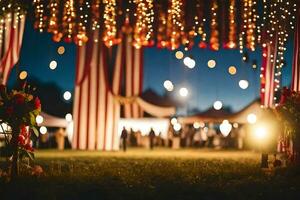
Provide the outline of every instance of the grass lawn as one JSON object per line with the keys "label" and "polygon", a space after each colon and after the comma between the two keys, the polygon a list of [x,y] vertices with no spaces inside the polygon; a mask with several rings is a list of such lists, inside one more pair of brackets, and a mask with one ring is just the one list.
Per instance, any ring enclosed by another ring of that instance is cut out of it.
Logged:
{"label": "grass lawn", "polygon": [[188,199],[300,199],[300,170],[293,168],[276,170],[273,175],[266,175],[259,169],[260,155],[252,152],[196,150],[179,150],[157,149],[153,151],[142,149],[130,149],[127,153],[117,152],[57,151],[40,151],[36,153],[36,164],[40,164],[44,168],[45,176],[39,178],[33,177],[22,177],[14,184],[9,184],[0,181],[0,199],[29,199],[48,200],[64,199],[68,200],[85,199]]}

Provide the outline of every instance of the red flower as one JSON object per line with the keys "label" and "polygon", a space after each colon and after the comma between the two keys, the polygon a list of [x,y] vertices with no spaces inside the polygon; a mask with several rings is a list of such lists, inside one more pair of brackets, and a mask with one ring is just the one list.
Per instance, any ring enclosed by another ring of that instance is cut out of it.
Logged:
{"label": "red flower", "polygon": [[25,100],[25,97],[21,94],[17,94],[14,96],[14,100],[17,105],[21,105],[24,104]]}
{"label": "red flower", "polygon": [[40,109],[41,107],[41,103],[39,98],[37,97],[36,97],[34,102],[35,108],[36,109]]}
{"label": "red flower", "polygon": [[24,146],[25,144],[25,137],[23,135],[19,135],[18,137],[18,141],[19,145],[20,145]]}
{"label": "red flower", "polygon": [[6,114],[10,116],[13,114],[14,110],[12,106],[10,106],[6,108]]}

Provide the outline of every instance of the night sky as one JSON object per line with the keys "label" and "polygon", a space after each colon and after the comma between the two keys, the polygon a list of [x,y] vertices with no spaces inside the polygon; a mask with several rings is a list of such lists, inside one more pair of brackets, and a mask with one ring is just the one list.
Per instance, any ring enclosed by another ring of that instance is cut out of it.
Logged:
{"label": "night sky", "polygon": [[[185,67],[182,60],[175,59],[175,51],[153,48],[146,48],[144,58],[144,90],[151,88],[162,95],[166,92],[163,86],[163,82],[167,79],[171,80],[175,86],[173,93],[174,97],[179,98],[178,91],[181,87],[186,87],[189,91],[189,95],[185,100],[190,109],[195,108],[202,110],[208,109],[217,100],[221,100],[224,106],[229,106],[235,111],[240,110],[254,100],[259,97],[259,78],[261,59],[261,50],[258,49],[254,52],[249,53],[249,63],[242,62],[242,56],[238,50],[221,50],[216,52],[205,49],[199,49],[196,45],[192,50],[185,52],[181,49],[187,56],[192,56],[196,62],[196,66],[193,70]],[[31,21],[27,21],[19,65],[19,70],[26,70],[30,77],[34,77],[43,82],[51,82],[56,84],[64,91],[66,90],[73,91],[74,87],[75,73],[75,59],[76,49],[74,44],[58,43],[54,43],[51,39],[51,35],[34,30]],[[291,69],[293,45],[290,38],[287,48],[286,55],[286,65],[283,70],[283,78],[282,82],[284,86],[289,86],[291,78]],[[249,86],[245,91],[238,87],[238,83],[240,79],[245,79],[249,81]],[[207,60],[213,59],[218,63],[214,69],[207,68]],[[237,74],[233,76],[228,73],[228,67],[232,65],[236,66],[237,70]],[[53,60],[57,60],[58,66],[53,72],[49,67],[49,63]],[[57,48],[62,45],[66,48],[66,52],[62,55],[57,54]],[[15,81],[16,70],[13,70],[9,81],[10,86]],[[251,60],[257,60],[257,70],[252,69],[252,65]]]}

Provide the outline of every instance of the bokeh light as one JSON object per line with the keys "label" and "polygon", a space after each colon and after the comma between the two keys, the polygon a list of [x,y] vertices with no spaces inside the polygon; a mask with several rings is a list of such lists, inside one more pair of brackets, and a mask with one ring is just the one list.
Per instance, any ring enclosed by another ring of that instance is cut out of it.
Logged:
{"label": "bokeh light", "polygon": [[50,62],[49,67],[51,70],[55,70],[57,67],[57,62],[54,60]]}
{"label": "bokeh light", "polygon": [[164,81],[164,85],[163,83],[165,89],[170,92],[173,91],[174,87],[173,83],[169,80]]}
{"label": "bokeh light", "polygon": [[65,52],[65,47],[64,46],[60,46],[57,50],[57,52],[59,55],[63,55]]}
{"label": "bokeh light", "polygon": [[237,70],[235,66],[230,66],[228,69],[229,74],[234,75],[236,74]]}
{"label": "bokeh light", "polygon": [[214,102],[213,106],[215,110],[220,110],[221,109],[223,105],[221,101],[218,100]]}
{"label": "bokeh light", "polygon": [[19,78],[22,80],[26,79],[28,74],[27,73],[26,71],[23,71],[19,74]]}
{"label": "bokeh light", "polygon": [[39,129],[41,134],[46,134],[47,132],[47,128],[45,126],[41,126],[40,129]]}
{"label": "bokeh light", "polygon": [[182,59],[184,56],[184,55],[182,51],[178,51],[175,53],[175,57],[178,59]]}
{"label": "bokeh light", "polygon": [[67,91],[65,93],[64,91],[63,97],[66,101],[70,100],[72,96],[71,92]]}
{"label": "bokeh light", "polygon": [[184,87],[182,88],[180,88],[179,93],[181,97],[187,97],[188,95],[188,89]]}
{"label": "bokeh light", "polygon": [[239,87],[242,89],[247,89],[249,85],[249,82],[246,80],[240,80],[239,83]]}
{"label": "bokeh light", "polygon": [[216,61],[214,60],[209,60],[207,64],[209,68],[214,68],[216,65]]}
{"label": "bokeh light", "polygon": [[250,113],[247,117],[247,119],[248,123],[252,124],[256,123],[257,119],[256,115],[252,113]]}

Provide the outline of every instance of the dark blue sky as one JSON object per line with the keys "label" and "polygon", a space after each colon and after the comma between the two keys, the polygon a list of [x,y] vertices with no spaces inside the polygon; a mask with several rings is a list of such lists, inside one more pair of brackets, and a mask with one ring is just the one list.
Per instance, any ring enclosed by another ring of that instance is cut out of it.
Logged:
{"label": "dark blue sky", "polygon": [[[249,54],[250,60],[257,59],[258,68],[253,71],[251,62],[247,63],[242,62],[242,56],[238,50],[222,50],[215,52],[205,49],[200,49],[196,46],[191,50],[184,54],[193,56],[196,62],[196,67],[193,69],[189,69],[183,65],[182,61],[175,58],[175,52],[154,48],[148,48],[145,50],[144,63],[144,90],[151,88],[160,94],[164,94],[165,90],[162,83],[167,79],[171,80],[175,85],[174,96],[178,96],[178,91],[181,86],[189,88],[189,95],[186,100],[190,108],[197,108],[201,110],[205,110],[211,106],[216,99],[221,100],[225,106],[230,106],[236,111],[241,109],[259,96],[259,78],[261,59],[261,50],[259,49]],[[52,42],[50,34],[44,33],[40,33],[34,30],[30,22],[27,22],[25,32],[20,61],[20,70],[24,70],[28,71],[29,76],[35,77],[45,82],[52,82],[57,84],[63,90],[73,91],[75,74],[75,54],[76,50],[74,44],[58,43]],[[283,71],[283,85],[289,85],[291,78],[291,63],[293,47],[290,40],[287,48],[286,57],[287,65]],[[249,81],[249,87],[245,91],[239,88],[238,83],[240,79],[245,79]],[[207,60],[213,59],[218,63],[214,69],[207,68]],[[228,73],[228,67],[232,65],[236,66],[237,70],[237,74],[233,76]],[[58,66],[53,72],[49,67],[49,62],[56,59]],[[62,45],[67,49],[64,55],[58,55],[57,48]],[[12,83],[15,79],[15,71],[12,72],[9,82]]]}

